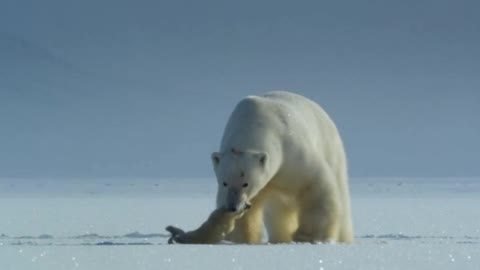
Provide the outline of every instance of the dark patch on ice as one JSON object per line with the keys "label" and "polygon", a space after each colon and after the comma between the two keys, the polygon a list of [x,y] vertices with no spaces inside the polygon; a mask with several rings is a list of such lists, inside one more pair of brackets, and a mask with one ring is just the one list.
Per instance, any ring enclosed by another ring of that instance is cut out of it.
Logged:
{"label": "dark patch on ice", "polygon": [[[27,236],[10,237],[13,239],[21,239],[19,240],[28,239],[51,239],[55,238],[51,235],[47,234],[42,234],[38,236],[31,236],[25,235]],[[7,238],[11,238],[7,236],[2,234],[2,237]]]}
{"label": "dark patch on ice", "polygon": [[38,245],[38,243],[34,241],[16,241],[18,242],[14,242],[10,243],[10,245],[15,246],[34,246]]}
{"label": "dark patch on ice", "polygon": [[[452,236],[421,236],[417,235],[413,236],[402,234],[401,233],[395,234],[391,233],[393,234],[387,234],[377,235],[369,234],[361,236],[356,237],[362,239],[372,239],[403,240],[417,240],[421,239],[428,240],[452,240],[456,238]],[[469,238],[469,236],[465,236],[466,239],[479,239],[475,237]]]}
{"label": "dark patch on ice", "polygon": [[40,235],[36,238],[41,239],[51,239],[55,238],[51,235],[47,234],[44,234]]}
{"label": "dark patch on ice", "polygon": [[479,244],[480,242],[474,241],[458,241],[455,243],[460,244],[473,244],[471,245]]}
{"label": "dark patch on ice", "polygon": [[456,237],[450,236],[426,236],[422,238],[427,239],[433,239],[448,240],[452,240]]}
{"label": "dark patch on ice", "polygon": [[409,236],[402,234],[383,234],[385,235],[381,235],[377,236],[377,238],[382,239],[400,240],[411,240],[423,238],[419,236]]}
{"label": "dark patch on ice", "polygon": [[[145,242],[138,242],[126,243],[120,242],[102,241],[104,242],[99,242],[94,244],[94,245],[99,246],[113,246],[134,245],[153,245],[153,243]],[[88,245],[90,244],[85,244]]]}
{"label": "dark patch on ice", "polygon": [[163,238],[168,237],[170,236],[166,234],[156,233],[144,234],[137,232],[133,232],[131,233],[126,234],[122,237],[129,238],[156,238],[161,237]]}
{"label": "dark patch on ice", "polygon": [[12,237],[15,239],[34,239],[34,237],[32,236],[20,236],[16,237]]}
{"label": "dark patch on ice", "polygon": [[74,239],[108,239],[129,238],[143,238],[141,239],[150,238],[165,238],[170,237],[170,235],[161,233],[152,233],[144,234],[137,231],[136,232],[128,233],[124,235],[120,236],[116,235],[110,236],[105,236],[94,233],[85,234],[77,236],[71,237]]}
{"label": "dark patch on ice", "polygon": [[419,236],[410,236],[402,234],[386,234],[380,235],[366,234],[368,235],[360,236],[357,238],[368,239],[380,239],[399,240],[411,240],[420,239],[423,237]]}
{"label": "dark patch on ice", "polygon": [[115,237],[104,236],[94,233],[87,233],[89,234],[85,234],[71,237],[73,239],[100,239],[113,238]]}

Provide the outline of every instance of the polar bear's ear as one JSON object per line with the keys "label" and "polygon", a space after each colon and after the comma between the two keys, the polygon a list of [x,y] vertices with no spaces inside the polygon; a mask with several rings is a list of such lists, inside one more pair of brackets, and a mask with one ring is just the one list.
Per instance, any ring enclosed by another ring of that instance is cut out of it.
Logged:
{"label": "polar bear's ear", "polygon": [[213,152],[211,155],[211,157],[214,168],[218,168],[217,167],[220,161],[221,155],[219,152]]}

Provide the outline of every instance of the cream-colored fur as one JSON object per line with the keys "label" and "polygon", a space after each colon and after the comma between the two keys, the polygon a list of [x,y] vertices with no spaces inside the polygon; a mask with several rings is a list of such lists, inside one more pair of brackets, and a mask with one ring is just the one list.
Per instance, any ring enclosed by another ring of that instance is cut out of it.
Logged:
{"label": "cream-colored fur", "polygon": [[169,226],[165,229],[172,234],[168,242],[168,243],[173,244],[173,243],[190,244],[214,244],[224,240],[226,235],[232,232],[235,226],[235,221],[244,215],[246,208],[241,211],[236,212],[232,212],[222,208],[220,208],[213,211],[205,222],[197,229],[192,231],[186,232],[179,228],[173,226]]}
{"label": "cream-colored fur", "polygon": [[217,198],[217,206],[235,211],[242,209],[245,204],[251,202],[252,208],[241,218],[236,221],[235,228],[227,237],[230,241],[253,244],[262,242],[264,225],[269,233],[269,242],[276,243],[293,242],[353,242],[353,234],[350,209],[350,198],[348,185],[347,162],[342,141],[334,123],[323,109],[316,103],[300,95],[281,91],[272,92],[262,96],[249,96],[240,101],[232,113],[225,129],[219,152],[211,153],[218,185]]}

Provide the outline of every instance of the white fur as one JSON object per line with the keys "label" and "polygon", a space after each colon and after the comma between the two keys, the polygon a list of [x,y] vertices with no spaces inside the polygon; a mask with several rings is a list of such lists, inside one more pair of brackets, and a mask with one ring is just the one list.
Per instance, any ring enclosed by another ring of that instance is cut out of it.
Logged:
{"label": "white fur", "polygon": [[252,207],[241,219],[237,220],[235,229],[229,236],[230,240],[243,243],[259,243],[262,239],[263,224],[267,226],[269,241],[274,243],[295,241],[300,242],[351,242],[353,238],[351,219],[346,158],[342,141],[335,125],[328,115],[314,102],[302,96],[287,92],[277,91],[261,96],[249,96],[240,101],[232,113],[225,129],[219,152],[213,153],[212,158],[218,182],[217,206],[239,210],[247,203],[251,203]]}

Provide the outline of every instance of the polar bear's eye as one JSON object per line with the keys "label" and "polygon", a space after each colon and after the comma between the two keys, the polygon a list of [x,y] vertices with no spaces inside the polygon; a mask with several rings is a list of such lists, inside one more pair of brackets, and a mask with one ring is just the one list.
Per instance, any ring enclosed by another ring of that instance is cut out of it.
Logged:
{"label": "polar bear's eye", "polygon": [[223,186],[226,187],[227,185],[227,183],[225,182],[223,182]]}
{"label": "polar bear's eye", "polygon": [[248,187],[248,183],[245,183],[241,186],[245,188]]}

